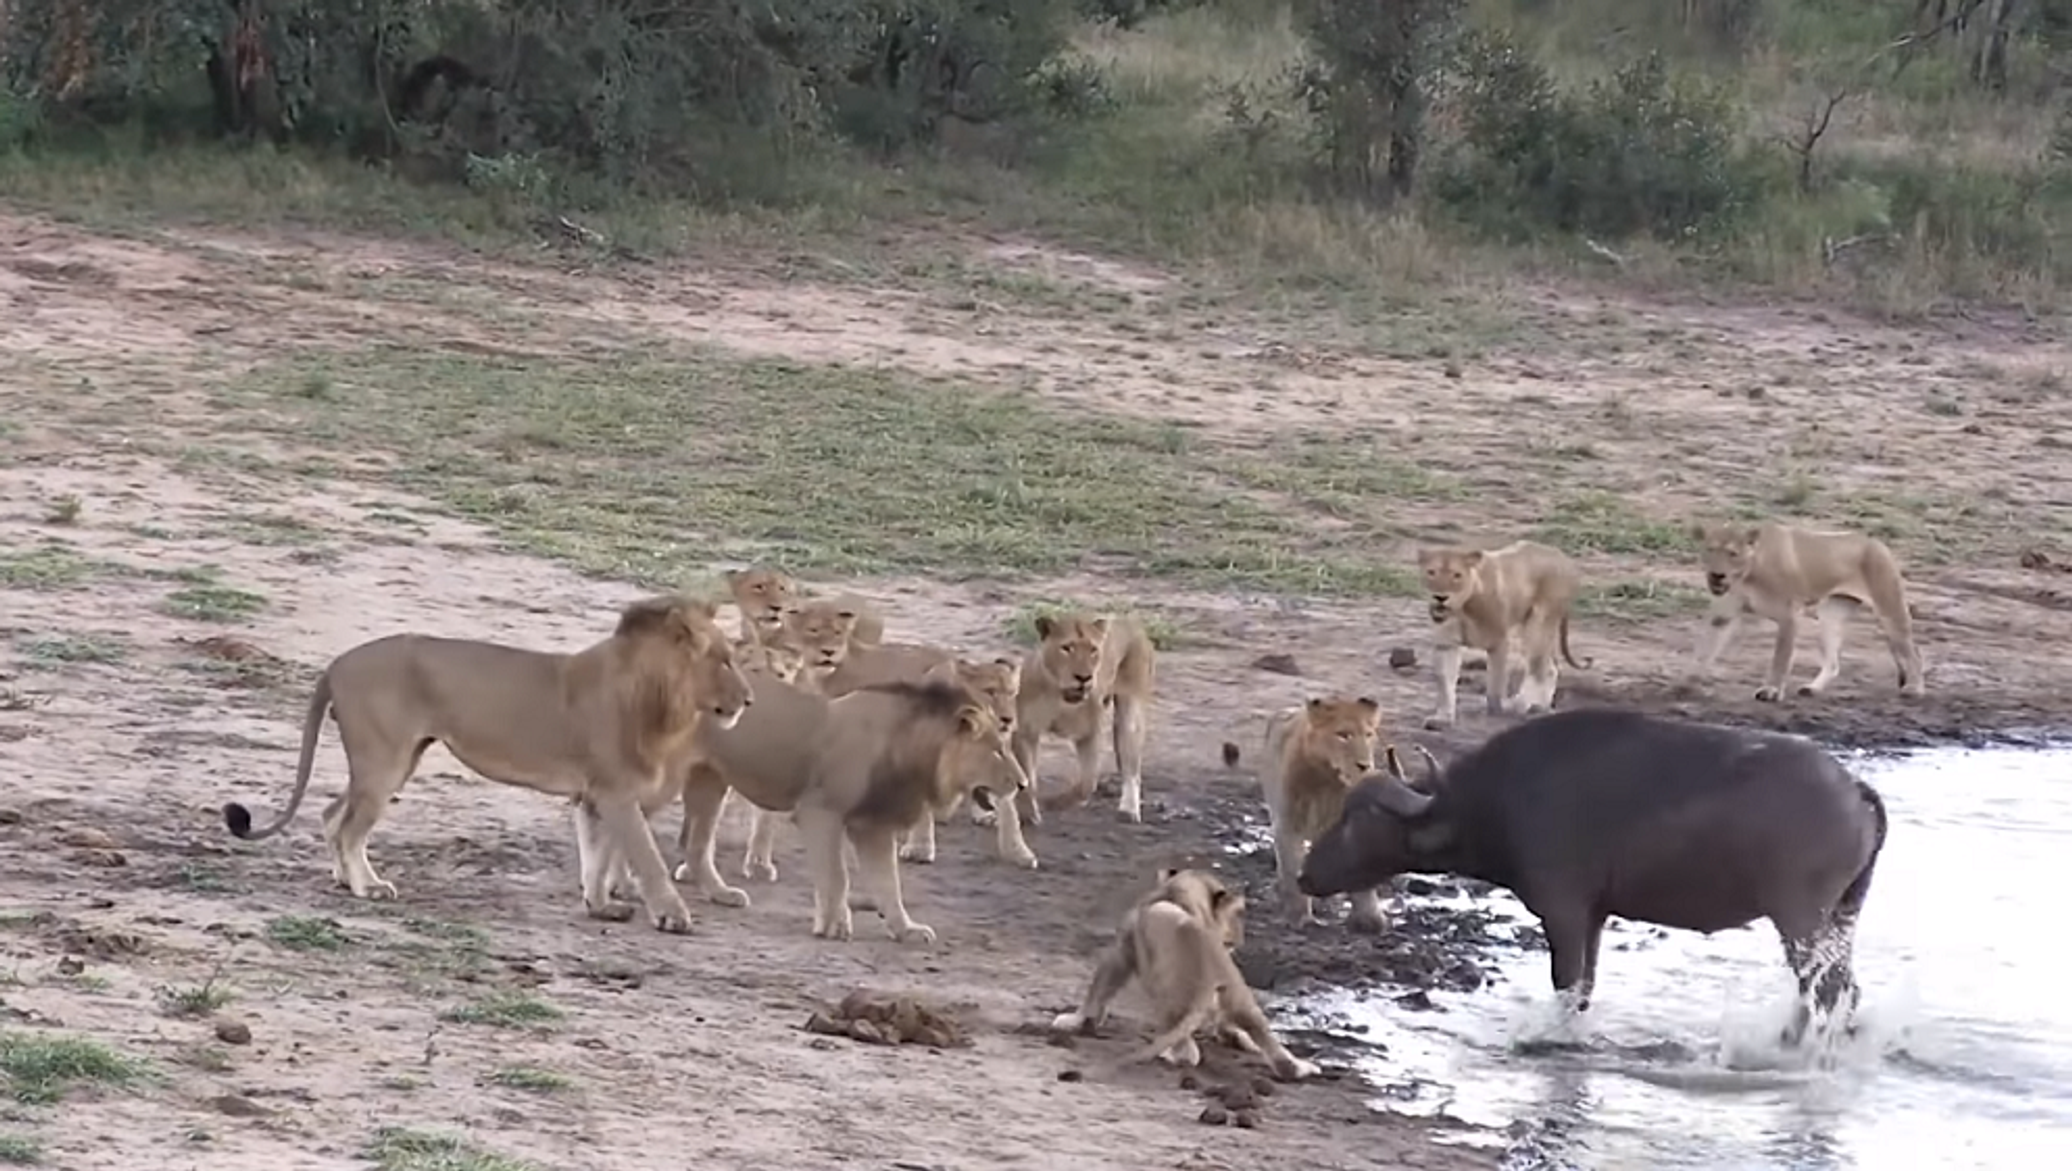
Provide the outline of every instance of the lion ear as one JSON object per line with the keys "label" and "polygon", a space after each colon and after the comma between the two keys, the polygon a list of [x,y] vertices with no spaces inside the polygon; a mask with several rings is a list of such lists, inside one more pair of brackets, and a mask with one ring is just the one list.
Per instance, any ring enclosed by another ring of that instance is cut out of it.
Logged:
{"label": "lion ear", "polygon": [[1762,529],[1758,526],[1749,526],[1742,531],[1742,538],[1745,543],[1752,546],[1758,542]]}
{"label": "lion ear", "polygon": [[1051,635],[1056,626],[1055,618],[1047,614],[1039,614],[1034,618],[1033,625],[1038,637],[1042,639],[1048,639]]}
{"label": "lion ear", "polygon": [[1305,708],[1309,714],[1315,715],[1323,711],[1326,702],[1320,697],[1313,696],[1306,701]]}
{"label": "lion ear", "polygon": [[1477,549],[1467,551],[1462,558],[1464,565],[1471,568],[1481,564],[1484,560],[1485,554],[1483,550]]}
{"label": "lion ear", "polygon": [[1021,664],[1019,660],[1005,656],[995,657],[993,661],[995,665],[1005,668],[1018,670]]}
{"label": "lion ear", "polygon": [[1369,714],[1379,714],[1379,704],[1374,698],[1367,696],[1361,696],[1355,700],[1356,705]]}
{"label": "lion ear", "polygon": [[1212,890],[1209,897],[1210,908],[1219,915],[1225,913],[1234,899],[1241,905],[1242,901],[1242,895],[1220,886]]}
{"label": "lion ear", "polygon": [[1169,881],[1176,877],[1182,873],[1181,869],[1176,867],[1161,867],[1158,872],[1159,880],[1161,883]]}
{"label": "lion ear", "polygon": [[1088,624],[1093,630],[1099,634],[1105,635],[1111,624],[1110,616],[1103,615],[1092,619]]}
{"label": "lion ear", "polygon": [[960,734],[973,738],[979,738],[987,732],[990,717],[988,711],[973,705],[967,705],[959,709],[958,717]]}

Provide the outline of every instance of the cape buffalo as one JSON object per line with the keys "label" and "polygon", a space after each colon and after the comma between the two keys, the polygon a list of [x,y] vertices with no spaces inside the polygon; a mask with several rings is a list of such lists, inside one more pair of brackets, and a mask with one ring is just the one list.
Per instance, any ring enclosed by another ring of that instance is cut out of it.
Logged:
{"label": "cape buffalo", "polygon": [[1508,888],[1540,919],[1550,949],[1553,986],[1577,1012],[1589,1007],[1603,926],[1610,916],[1709,933],[1768,918],[1777,929],[1801,992],[1799,1011],[1782,1039],[1793,1046],[1803,1037],[1812,1005],[1830,1014],[1846,991],[1852,1016],[1860,994],[1850,969],[1853,934],[1888,827],[1881,797],[1817,744],[1795,736],[1729,728],[1616,709],[1582,708],[1547,714],[1507,728],[1442,769],[1426,750],[1427,776],[1416,784],[1405,777],[1392,745],[1386,752],[1389,774],[1372,773],[1351,790],[1339,819],[1313,846],[1299,873],[1298,888],[1311,898],[1370,888],[1401,872],[1450,873]]}

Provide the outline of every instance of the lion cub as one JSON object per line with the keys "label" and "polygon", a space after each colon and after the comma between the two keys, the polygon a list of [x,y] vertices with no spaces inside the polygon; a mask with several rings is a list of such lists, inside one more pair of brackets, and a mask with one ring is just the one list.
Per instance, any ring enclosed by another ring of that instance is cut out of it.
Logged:
{"label": "lion cub", "polygon": [[1769,619],[1777,626],[1769,672],[1754,697],[1765,702],[1780,699],[1793,662],[1798,617],[1809,608],[1817,613],[1822,659],[1818,673],[1798,689],[1799,696],[1816,696],[1837,678],[1846,626],[1859,605],[1868,603],[1880,625],[1897,668],[1900,692],[1916,697],[1926,692],[1922,659],[1915,642],[1901,569],[1889,546],[1875,537],[1842,530],[1816,530],[1770,521],[1759,526],[1712,527],[1694,524],[1690,533],[1700,546],[1707,588],[1714,598],[1708,614],[1709,631],[1700,636],[1700,668],[1709,671],[1748,615]]}
{"label": "lion cub", "polygon": [[[1142,760],[1154,680],[1155,652],[1146,630],[1134,617],[1073,613],[1039,616],[1034,623],[1040,642],[1024,658],[1013,737],[1016,754],[1034,782],[1042,737],[1048,734],[1072,741],[1078,760],[1077,778],[1056,803],[1069,808],[1091,798],[1098,780],[1099,738],[1103,717],[1112,707],[1112,739],[1121,778],[1119,813],[1130,822],[1141,822]],[[1042,823],[1041,808],[1033,783],[1021,812],[1033,825]]]}
{"label": "lion cub", "polygon": [[[1270,816],[1278,881],[1287,904],[1299,925],[1317,924],[1313,899],[1300,893],[1294,884],[1311,843],[1338,820],[1348,789],[1375,770],[1380,728],[1380,704],[1370,697],[1311,697],[1305,704],[1273,713],[1267,721],[1258,778]],[[1378,932],[1386,922],[1378,890],[1355,892],[1347,925],[1361,931]],[[1226,741],[1223,748],[1226,765],[1237,766],[1240,746]]]}
{"label": "lion cub", "polygon": [[1245,1051],[1266,1056],[1278,1076],[1295,1081],[1318,1073],[1318,1066],[1294,1056],[1279,1041],[1229,952],[1242,943],[1243,897],[1210,874],[1199,870],[1163,869],[1157,886],[1126,912],[1115,939],[1100,959],[1079,1010],[1056,1016],[1051,1028],[1063,1033],[1090,1032],[1104,1020],[1110,1003],[1135,979],[1141,984],[1158,1017],[1159,1034],[1126,1060],[1139,1061],[1152,1057],[1183,1066],[1198,1065],[1201,1053],[1193,1035],[1204,1026],[1214,1026],[1219,1035]]}
{"label": "lion cub", "polygon": [[1452,546],[1420,548],[1417,560],[1430,601],[1427,611],[1436,628],[1433,659],[1438,691],[1438,709],[1424,721],[1428,729],[1444,728],[1457,719],[1457,688],[1463,646],[1487,651],[1486,706],[1489,715],[1502,715],[1513,706],[1508,701],[1513,653],[1522,651],[1526,676],[1519,686],[1518,709],[1527,714],[1553,708],[1559,669],[1553,653],[1557,647],[1570,666],[1582,668],[1570,651],[1568,637],[1571,610],[1580,589],[1580,575],[1571,558],[1556,548],[1522,539],[1490,551]]}

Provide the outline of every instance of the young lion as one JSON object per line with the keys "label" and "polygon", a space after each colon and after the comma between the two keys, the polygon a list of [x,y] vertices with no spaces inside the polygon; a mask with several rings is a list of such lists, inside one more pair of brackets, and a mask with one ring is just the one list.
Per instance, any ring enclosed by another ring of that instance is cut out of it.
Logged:
{"label": "young lion", "polygon": [[[730,594],[741,613],[742,626],[741,637],[759,640],[766,633],[775,634],[785,614],[796,610],[808,602],[795,579],[777,569],[761,564],[743,570],[728,570],[723,576]],[[849,614],[848,638],[858,645],[875,645],[882,640],[882,618],[863,600],[852,595],[844,594],[830,599],[818,599]]]}
{"label": "young lion", "polygon": [[[944,650],[901,644],[854,648],[832,674],[797,684],[833,699],[865,686],[891,682],[921,682],[934,679],[958,683],[992,711],[1005,729],[1013,729],[1021,668],[1019,662],[1003,658],[983,663],[958,658]],[[744,877],[776,881],[776,871],[772,855],[780,814],[758,809],[752,811],[748,851],[743,864]],[[1025,868],[1036,869],[1039,861],[1026,842],[1018,818],[1010,806],[1008,817],[998,820],[997,847],[1001,857]],[[922,820],[902,835],[900,857],[907,862],[932,863],[935,858],[935,816]],[[950,816],[963,801],[961,790],[940,815]]]}
{"label": "young lion", "polygon": [[[1380,727],[1379,704],[1373,698],[1311,697],[1305,704],[1275,712],[1268,718],[1258,779],[1268,808],[1274,842],[1277,876],[1283,895],[1298,924],[1317,924],[1313,900],[1296,889],[1295,881],[1311,843],[1338,820],[1348,790],[1375,769]],[[1386,921],[1378,892],[1372,889],[1353,894],[1348,926],[1360,931],[1379,931]],[[1235,768],[1240,758],[1240,746],[1226,741],[1223,747],[1225,763]]]}
{"label": "young lion", "polygon": [[1199,870],[1162,869],[1158,886],[1138,901],[1124,917],[1115,940],[1100,959],[1078,1011],[1058,1015],[1051,1028],[1062,1033],[1090,1032],[1104,1020],[1109,1006],[1134,978],[1141,983],[1158,1017],[1159,1034],[1126,1060],[1139,1061],[1153,1057],[1182,1066],[1197,1066],[1201,1057],[1194,1033],[1211,1024],[1223,1038],[1248,1052],[1264,1055],[1280,1078],[1298,1080],[1317,1074],[1318,1066],[1294,1056],[1280,1043],[1231,956],[1230,949],[1241,944],[1244,898],[1210,874]]}
{"label": "young lion", "polygon": [[[1098,778],[1099,737],[1103,715],[1112,704],[1112,739],[1122,783],[1118,809],[1128,821],[1141,822],[1142,758],[1154,681],[1155,651],[1143,625],[1132,617],[1073,613],[1039,616],[1034,624],[1041,642],[1024,657],[1013,743],[1017,756],[1030,777],[1035,779],[1041,739],[1048,733],[1072,741],[1078,760],[1077,778],[1057,800],[1059,807],[1077,806],[1092,797]],[[1032,785],[1019,812],[1032,824],[1041,824],[1042,812]]]}
{"label": "young lion", "polygon": [[1556,548],[1522,539],[1490,551],[1450,546],[1420,548],[1416,558],[1431,601],[1427,610],[1435,626],[1434,669],[1439,692],[1437,710],[1424,721],[1428,730],[1446,727],[1457,719],[1457,688],[1463,646],[1487,651],[1486,705],[1489,715],[1504,714],[1509,708],[1512,654],[1522,650],[1526,675],[1519,688],[1518,709],[1527,714],[1553,708],[1559,669],[1553,653],[1557,647],[1571,667],[1586,668],[1571,655],[1568,639],[1570,614],[1580,588],[1580,575],[1572,560]]}
{"label": "young lion", "polygon": [[901,896],[896,835],[962,793],[986,803],[995,794],[1008,798],[1028,784],[997,719],[961,685],[938,678],[919,683],[891,683],[867,687],[834,700],[773,681],[758,682],[758,704],[734,727],[704,726],[674,769],[684,804],[684,865],[712,901],[731,906],[748,906],[747,892],[725,885],[713,861],[718,811],[730,788],[764,810],[793,812],[816,877],[815,935],[847,939],[852,933],[844,839],[850,843],[895,939],[934,940],[933,930],[910,919]]}
{"label": "young lion", "polygon": [[1700,636],[1700,668],[1709,671],[1747,616],[1766,618],[1777,624],[1776,639],[1766,680],[1754,695],[1761,701],[1779,701],[1791,669],[1799,614],[1810,609],[1817,613],[1822,659],[1818,674],[1797,690],[1800,696],[1818,695],[1837,678],[1847,622],[1860,604],[1869,603],[1880,625],[1897,668],[1901,694],[1919,696],[1926,692],[1922,659],[1914,638],[1901,568],[1887,544],[1874,537],[1842,530],[1815,530],[1772,521],[1757,526],[1715,527],[1695,524],[1690,532],[1699,545],[1708,590],[1714,597],[1708,616],[1710,630]]}
{"label": "young lion", "polygon": [[479,641],[400,633],[364,642],[336,656],[319,677],[308,707],[295,785],[287,808],[272,824],[255,832],[248,808],[233,802],[223,808],[226,825],[239,838],[256,841],[279,832],[295,815],[306,791],[324,716],[334,716],[350,773],[344,793],[324,811],[324,834],[334,857],[333,875],[358,897],[396,897],[396,887],[377,876],[365,852],[366,839],[393,796],[410,780],[425,749],[439,741],[461,762],[489,779],[575,798],[584,902],[592,917],[624,921],[633,908],[612,901],[607,891],[620,859],[628,862],[654,926],[677,934],[689,930],[689,914],[642,815],[643,801],[663,788],[666,764],[684,755],[699,727],[732,728],[756,697],[736,663],[710,603],[664,596],[625,606],[611,636],[575,654],[544,652]]}

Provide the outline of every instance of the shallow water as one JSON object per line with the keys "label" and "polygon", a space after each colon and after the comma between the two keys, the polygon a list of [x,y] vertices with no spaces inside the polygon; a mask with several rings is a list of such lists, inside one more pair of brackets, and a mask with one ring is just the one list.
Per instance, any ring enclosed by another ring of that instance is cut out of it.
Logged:
{"label": "shallow water", "polygon": [[[1496,1132],[1461,1137],[1509,1149],[1508,1167],[1903,1170],[2072,1166],[2072,964],[2059,892],[2072,884],[2072,746],[2032,750],[1948,748],[1850,759],[1886,800],[1891,827],[1857,935],[1856,972],[1864,992],[1858,1034],[1840,1043],[1830,1069],[1813,1068],[1774,1046],[1796,991],[1768,922],[1708,937],[1615,920],[1607,931],[1591,1010],[1566,1024],[1557,1014],[1544,952],[1520,952],[1500,963],[1506,979],[1472,994],[1431,993],[1441,1011],[1406,1011],[1386,995],[1335,992],[1304,1001],[1316,1023],[1359,1026],[1387,1052],[1362,1063],[1384,1109],[1449,1116]],[[1532,921],[1506,893],[1481,900]]]}

